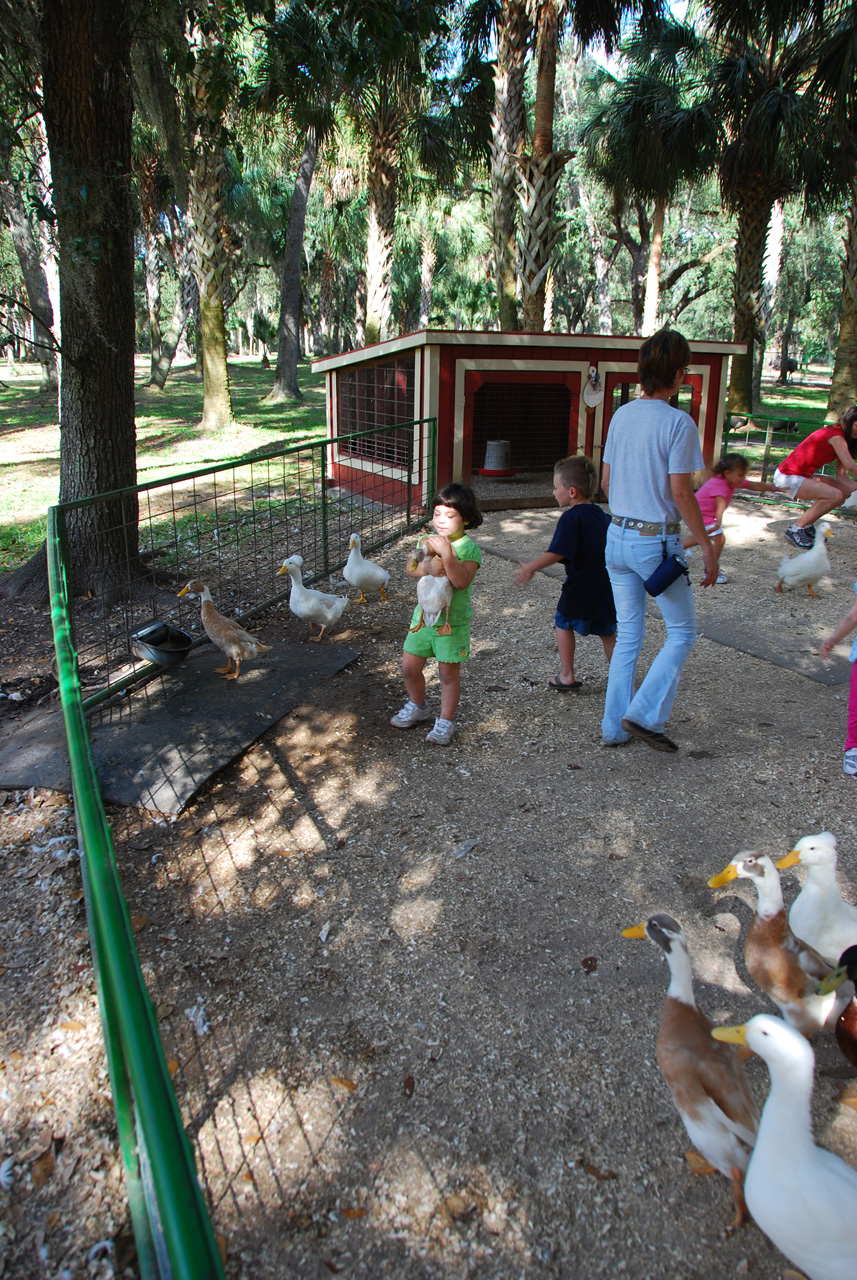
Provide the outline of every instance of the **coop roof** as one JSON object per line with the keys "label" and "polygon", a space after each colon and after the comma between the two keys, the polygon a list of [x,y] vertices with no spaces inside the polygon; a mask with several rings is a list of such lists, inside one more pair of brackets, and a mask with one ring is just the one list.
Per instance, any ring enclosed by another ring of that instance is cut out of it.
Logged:
{"label": "coop roof", "polygon": [[[380,358],[425,346],[468,346],[513,347],[519,352],[528,347],[569,349],[597,347],[607,351],[638,349],[645,339],[638,336],[618,336],[594,334],[535,333],[426,329],[345,353],[323,358],[313,362],[312,370],[324,372]],[[745,353],[746,345],[742,343],[711,341],[689,341],[692,352],[728,355]]]}

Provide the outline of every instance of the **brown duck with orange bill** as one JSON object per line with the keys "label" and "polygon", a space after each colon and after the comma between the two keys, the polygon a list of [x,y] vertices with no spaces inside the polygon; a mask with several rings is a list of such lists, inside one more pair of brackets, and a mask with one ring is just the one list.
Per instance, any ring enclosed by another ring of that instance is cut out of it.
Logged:
{"label": "brown duck with orange bill", "polygon": [[[238,679],[241,661],[252,659],[269,650],[271,646],[264,645],[235,622],[223,616],[215,609],[209,589],[201,579],[193,579],[177,593],[181,597],[186,595],[201,599],[201,619],[208,639],[228,657],[227,668],[216,668],[217,672],[229,679]],[[231,669],[234,660],[235,670]]]}
{"label": "brown duck with orange bill", "polygon": [[800,1032],[807,1034],[827,1026],[831,1030],[847,1000],[833,994],[822,996],[816,995],[816,988],[832,969],[815,950],[793,934],[786,916],[778,872],[769,856],[753,852],[743,852],[736,855],[722,873],[708,880],[709,887],[720,887],[737,878],[748,878],[756,887],[758,902],[745,940],[744,951],[745,963],[752,978],[772,999],[788,1022]]}
{"label": "brown duck with orange bill", "polygon": [[743,1181],[758,1128],[759,1114],[750,1093],[738,1051],[711,1038],[711,1024],[697,1006],[693,990],[693,975],[685,936],[680,924],[666,914],[657,914],[642,924],[623,931],[623,937],[634,938],[647,937],[663,951],[670,969],[670,983],[662,1010],[656,1049],[658,1065],[669,1088],[680,1117],[693,1144],[709,1164],[707,1168],[689,1163],[703,1173],[715,1168],[731,1180],[735,1214],[731,1227],[737,1227],[747,1218],[743,1192]]}

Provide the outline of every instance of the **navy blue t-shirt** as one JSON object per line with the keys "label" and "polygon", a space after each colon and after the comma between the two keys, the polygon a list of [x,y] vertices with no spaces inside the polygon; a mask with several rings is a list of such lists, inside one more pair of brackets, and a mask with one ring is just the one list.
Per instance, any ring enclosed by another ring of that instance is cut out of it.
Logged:
{"label": "navy blue t-shirt", "polygon": [[565,510],[559,520],[548,551],[561,557],[566,569],[566,579],[557,609],[566,618],[615,623],[616,615],[611,585],[605,563],[606,538],[611,516],[598,505],[586,502],[578,504]]}

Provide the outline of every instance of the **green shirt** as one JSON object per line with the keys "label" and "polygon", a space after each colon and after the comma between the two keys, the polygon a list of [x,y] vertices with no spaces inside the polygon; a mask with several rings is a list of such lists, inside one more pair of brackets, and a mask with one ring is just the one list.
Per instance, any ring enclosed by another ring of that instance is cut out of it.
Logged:
{"label": "green shirt", "polygon": [[[467,588],[454,590],[449,612],[449,624],[455,626],[468,623],[473,613],[471,598],[473,582]],[[450,543],[459,561],[474,561],[480,566],[482,562],[482,551],[466,532],[460,537]],[[420,617],[420,608],[418,604],[414,612],[411,625],[417,625]],[[436,625],[442,625],[445,617],[441,615]]]}

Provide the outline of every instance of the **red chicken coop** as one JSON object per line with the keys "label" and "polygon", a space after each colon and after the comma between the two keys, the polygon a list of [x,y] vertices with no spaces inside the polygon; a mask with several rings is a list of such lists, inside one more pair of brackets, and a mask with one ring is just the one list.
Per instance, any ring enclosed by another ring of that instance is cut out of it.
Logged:
{"label": "red chicken coop", "polygon": [[[425,491],[432,470],[438,486],[455,479],[471,484],[485,510],[551,504],[553,463],[568,455],[583,451],[599,465],[613,412],[637,393],[637,354],[643,338],[595,335],[426,330],[314,362],[313,369],[325,372],[330,481],[351,492],[369,493],[379,470],[400,472],[399,489],[426,506],[432,496]],[[719,455],[724,417],[729,356],[746,350],[742,343],[691,342],[692,362],[675,402],[698,423],[703,454],[708,465]],[[425,419],[437,421],[435,468],[424,465],[431,441]],[[399,431],[340,441],[341,437],[415,422]],[[396,488],[386,484],[384,501],[397,501]]]}

